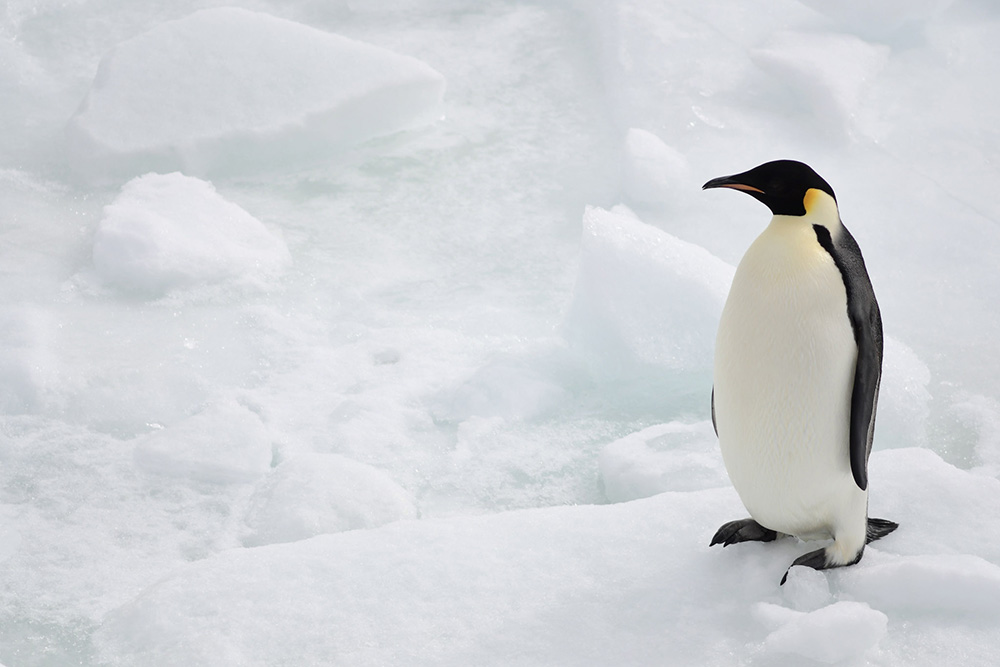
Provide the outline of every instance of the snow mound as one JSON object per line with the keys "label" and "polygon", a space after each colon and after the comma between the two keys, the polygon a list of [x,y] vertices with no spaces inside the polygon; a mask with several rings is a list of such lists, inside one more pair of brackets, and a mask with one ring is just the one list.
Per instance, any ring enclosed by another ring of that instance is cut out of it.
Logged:
{"label": "snow mound", "polygon": [[301,540],[320,534],[375,527],[402,519],[415,519],[417,512],[412,497],[384,473],[368,465],[335,454],[302,454],[282,462],[255,491],[247,518],[251,532],[243,542],[249,546]]}
{"label": "snow mound", "polygon": [[715,438],[711,421],[692,424],[674,422],[653,426],[615,441],[605,447],[599,455],[599,470],[607,499],[612,502],[622,502],[651,496],[666,491],[691,491],[728,485],[728,479]]}
{"label": "snow mound", "polygon": [[139,440],[134,451],[134,459],[137,466],[146,472],[211,484],[239,483],[252,481],[270,470],[272,458],[272,442],[268,430],[257,415],[234,401],[225,401],[212,405],[175,425],[155,431]]}
{"label": "snow mound", "polygon": [[244,171],[323,156],[331,151],[431,120],[437,115],[444,89],[444,77],[427,65],[410,57],[262,13],[232,7],[202,10],[179,20],[165,22],[118,45],[103,57],[90,91],[67,127],[71,157],[84,171],[118,174],[179,169],[198,174],[228,170]]}
{"label": "snow mound", "polygon": [[828,664],[833,664],[860,655],[877,644],[887,631],[888,618],[884,613],[870,608],[867,604],[850,601],[840,601],[811,612],[800,612],[769,603],[760,603],[753,609],[757,619],[772,630],[764,642],[765,649],[773,652],[793,654]]}
{"label": "snow mound", "polygon": [[855,596],[881,608],[907,614],[953,614],[999,618],[1000,614],[1000,567],[976,556],[958,554],[954,555],[923,555],[902,558],[845,574],[846,588]]}
{"label": "snow mound", "polygon": [[94,241],[93,260],[98,277],[105,283],[126,292],[158,296],[174,290],[225,282],[238,284],[264,286],[284,269],[290,260],[288,249],[281,238],[240,207],[220,196],[211,183],[177,173],[163,175],[151,173],[128,181],[112,204],[105,207]]}
{"label": "snow mound", "polygon": [[617,207],[610,211],[589,206],[585,211],[579,273],[564,327],[568,339],[610,365],[626,363],[652,365],[661,369],[704,372],[711,368],[715,328],[735,269],[700,246],[684,241],[641,221],[627,208]]}
{"label": "snow mound", "polygon": [[864,91],[889,61],[890,50],[887,46],[871,44],[853,35],[780,32],[763,47],[749,52],[755,64],[793,91],[797,102],[803,97],[822,127],[828,126],[848,131],[861,102]]}

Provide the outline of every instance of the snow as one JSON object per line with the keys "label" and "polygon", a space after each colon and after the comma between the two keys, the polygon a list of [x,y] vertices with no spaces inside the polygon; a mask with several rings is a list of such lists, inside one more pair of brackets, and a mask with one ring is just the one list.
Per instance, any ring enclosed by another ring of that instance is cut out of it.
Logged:
{"label": "snow", "polygon": [[827,664],[834,664],[861,655],[876,644],[886,633],[889,618],[883,613],[872,609],[865,603],[841,601],[811,612],[799,612],[768,603],[760,603],[755,609],[755,615],[766,625],[774,629],[764,640],[765,649],[779,653],[789,653]]}
{"label": "snow", "polygon": [[728,480],[720,453],[710,445],[714,440],[714,431],[710,421],[691,424],[675,422],[653,426],[610,443],[600,452],[599,463],[600,474],[606,496],[610,502],[621,502],[648,497],[667,491],[690,491],[727,486]]}
{"label": "snow", "polygon": [[154,431],[136,443],[134,456],[137,467],[145,472],[172,476],[187,480],[219,484],[251,481],[270,471],[272,455],[271,441],[266,427],[257,415],[233,401],[213,405],[176,424]]}
{"label": "snow", "polygon": [[191,173],[207,173],[224,165],[239,170],[272,166],[273,160],[300,159],[392,132],[432,118],[443,94],[444,79],[438,72],[416,59],[273,16],[236,7],[206,9],[173,21],[168,21],[119,44],[101,59],[93,85],[67,128],[81,169],[128,173],[140,165],[155,165],[156,170],[182,168]]}
{"label": "snow", "polygon": [[[987,642],[996,638],[995,614],[998,567],[979,557],[960,554],[914,557],[894,555],[891,539],[868,546],[870,565],[823,573],[795,568],[784,588],[775,583],[789,562],[808,547],[793,540],[720,549],[707,547],[714,527],[741,509],[731,487],[665,493],[641,500],[601,506],[553,507],[470,517],[396,522],[376,528],[251,549],[231,549],[178,569],[106,618],[96,637],[98,646],[124,664],[210,664],[225,655],[227,661],[272,664],[292,655],[304,663],[327,663],[340,659],[356,664],[423,662],[436,664],[583,663],[655,664],[667,652],[680,664],[729,664],[733,652],[749,660],[790,653],[829,664],[868,654],[886,636],[891,612],[897,641],[918,641],[928,624],[954,627]],[[877,452],[882,467],[893,466],[901,478],[920,450]],[[926,539],[931,532],[947,530],[948,520],[922,525],[910,516],[910,539]],[[949,505],[957,513],[972,512],[984,498],[973,490]],[[950,467],[938,460],[935,467],[942,473]]]}
{"label": "snow", "polygon": [[249,547],[280,542],[293,542],[326,533],[372,528],[396,521],[417,518],[417,511],[411,495],[378,469],[335,454],[300,454],[280,463],[254,493],[246,518],[250,531],[244,541]]}
{"label": "snow", "polygon": [[[0,12],[0,559],[0,663],[9,665],[404,664],[991,665],[1000,639],[1000,358],[997,354],[1000,233],[997,181],[1000,13],[982,0],[863,1],[478,3],[466,0],[349,2],[29,2],[10,0]],[[886,326],[885,362],[871,472],[870,514],[901,523],[850,568],[820,572],[788,564],[817,545],[789,540],[709,548],[719,524],[745,515],[723,467],[708,412],[714,334],[735,264],[769,217],[749,196],[707,197],[700,184],[775,158],[804,159],[833,184],[846,223],[864,250]]]}
{"label": "snow", "polygon": [[105,208],[94,239],[93,262],[98,279],[120,290],[160,297],[170,291],[223,282],[256,282],[262,286],[282,272],[291,259],[281,235],[273,232],[239,206],[222,198],[210,183],[175,172],[165,175],[151,173],[134,179],[124,185],[118,197]]}
{"label": "snow", "polygon": [[617,367],[614,372],[626,372],[621,366],[656,366],[659,372],[704,371],[710,367],[714,345],[712,331],[724,304],[734,268],[700,247],[643,222],[626,208],[618,207],[610,211],[589,207],[584,213],[579,274],[564,326],[567,339],[582,348],[590,359]]}

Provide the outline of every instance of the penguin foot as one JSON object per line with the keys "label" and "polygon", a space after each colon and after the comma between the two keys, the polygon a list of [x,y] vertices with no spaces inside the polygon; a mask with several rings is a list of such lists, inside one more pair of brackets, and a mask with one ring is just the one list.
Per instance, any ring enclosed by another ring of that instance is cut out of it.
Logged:
{"label": "penguin foot", "polygon": [[868,518],[867,522],[866,539],[866,544],[870,543],[883,537],[891,533],[897,528],[899,524],[889,520],[874,518]]}
{"label": "penguin foot", "polygon": [[777,532],[762,526],[751,518],[728,522],[719,528],[712,539],[710,546],[722,543],[724,547],[741,542],[752,541],[768,542],[777,539]]}
{"label": "penguin foot", "polygon": [[783,585],[787,579],[788,573],[792,567],[799,566],[803,566],[810,567],[816,570],[820,570],[853,565],[857,563],[861,560],[864,551],[863,546],[858,552],[855,558],[849,562],[842,563],[838,563],[828,555],[828,549],[819,549],[805,554],[796,559],[791,565],[782,578],[779,585]]}

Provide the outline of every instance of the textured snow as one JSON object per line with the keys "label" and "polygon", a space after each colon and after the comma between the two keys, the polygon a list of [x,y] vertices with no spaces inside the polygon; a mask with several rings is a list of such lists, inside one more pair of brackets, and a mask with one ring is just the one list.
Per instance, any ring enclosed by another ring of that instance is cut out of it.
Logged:
{"label": "textured snow", "polygon": [[[7,665],[392,664],[479,665],[994,665],[1000,638],[1000,312],[998,167],[1000,88],[1000,12],[983,0],[619,2],[479,3],[466,0],[350,2],[72,2],[9,0],[0,11],[0,574],[0,662]],[[702,193],[703,182],[777,157],[808,161],[835,187],[844,220],[862,247],[885,320],[886,350],[871,478],[871,514],[901,523],[850,568],[820,572],[787,565],[819,545],[790,540],[709,548],[719,524],[746,515],[722,467],[709,413],[713,339],[734,266],[770,216],[750,197]]]}

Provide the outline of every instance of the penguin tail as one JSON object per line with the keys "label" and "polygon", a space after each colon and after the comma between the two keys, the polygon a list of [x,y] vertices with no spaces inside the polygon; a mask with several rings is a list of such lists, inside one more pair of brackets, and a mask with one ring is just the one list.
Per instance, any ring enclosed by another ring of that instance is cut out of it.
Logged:
{"label": "penguin tail", "polygon": [[867,522],[866,539],[866,544],[870,543],[883,537],[891,533],[898,528],[898,523],[884,519],[872,518],[868,518]]}

